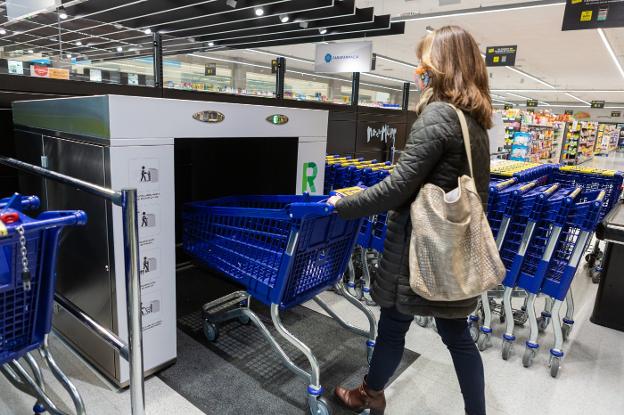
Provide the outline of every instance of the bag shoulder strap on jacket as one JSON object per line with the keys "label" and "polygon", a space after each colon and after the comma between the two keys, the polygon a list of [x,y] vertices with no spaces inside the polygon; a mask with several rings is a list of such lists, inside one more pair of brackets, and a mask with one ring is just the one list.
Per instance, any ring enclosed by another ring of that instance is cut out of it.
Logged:
{"label": "bag shoulder strap on jacket", "polygon": [[470,175],[473,179],[474,177],[472,160],[471,145],[469,131],[466,119],[463,111],[459,109],[450,103],[446,103],[454,109],[458,116],[462,132],[463,140],[468,161],[470,171]]}

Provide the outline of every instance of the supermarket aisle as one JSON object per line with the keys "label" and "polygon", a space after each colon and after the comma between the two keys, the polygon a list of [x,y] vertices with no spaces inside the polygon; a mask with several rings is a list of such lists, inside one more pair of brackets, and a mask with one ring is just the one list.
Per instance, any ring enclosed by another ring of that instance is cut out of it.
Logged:
{"label": "supermarket aisle", "polygon": [[609,169],[613,169],[617,170],[624,171],[624,153],[616,152],[611,152],[608,157],[602,156],[597,156],[582,165],[585,166],[598,168]]}

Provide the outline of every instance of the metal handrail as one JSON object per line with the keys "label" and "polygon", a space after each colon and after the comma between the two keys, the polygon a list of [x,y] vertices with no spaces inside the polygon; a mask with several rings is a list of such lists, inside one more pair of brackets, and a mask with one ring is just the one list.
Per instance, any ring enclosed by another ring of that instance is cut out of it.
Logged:
{"label": "metal handrail", "polygon": [[137,190],[124,188],[119,192],[18,160],[0,155],[0,163],[14,168],[68,185],[80,190],[110,201],[122,209],[123,223],[124,255],[126,283],[127,314],[128,326],[128,340],[127,344],[114,333],[103,327],[67,299],[57,294],[55,298],[56,302],[79,321],[119,352],[121,357],[128,361],[130,368],[129,386],[131,398],[131,414],[136,415],[145,415],[143,347],[142,340],[142,320],[140,294],[140,274],[137,205]]}

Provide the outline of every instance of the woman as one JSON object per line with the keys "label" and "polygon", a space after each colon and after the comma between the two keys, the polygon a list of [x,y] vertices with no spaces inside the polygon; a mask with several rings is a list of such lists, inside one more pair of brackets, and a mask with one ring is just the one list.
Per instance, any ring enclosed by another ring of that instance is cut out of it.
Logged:
{"label": "woman", "polygon": [[[479,352],[471,338],[466,317],[476,308],[477,298],[453,302],[430,302],[415,294],[410,288],[408,259],[410,237],[412,228],[409,209],[422,185],[432,183],[449,192],[458,186],[458,177],[470,174],[458,116],[449,103],[465,112],[469,128],[476,186],[483,203],[487,201],[489,178],[489,143],[487,131],[491,126],[492,109],[488,83],[488,74],[477,44],[469,33],[457,26],[447,26],[428,34],[420,43],[417,50],[420,66],[417,70],[422,95],[418,108],[419,116],[412,128],[404,151],[392,173],[386,180],[355,195],[343,198],[333,196],[329,201],[343,218],[358,218],[389,210],[387,235],[382,257],[372,291],[372,297],[381,307],[378,335],[368,374],[362,385],[352,391],[338,387],[334,393],[344,406],[355,411],[370,409],[372,415],[384,414],[386,405],[384,388],[401,361],[406,335],[415,315],[435,317],[438,333],[450,352],[465,402],[465,410],[468,415],[482,415],[486,413],[485,405],[483,364]],[[414,406],[418,405],[415,397]]]}

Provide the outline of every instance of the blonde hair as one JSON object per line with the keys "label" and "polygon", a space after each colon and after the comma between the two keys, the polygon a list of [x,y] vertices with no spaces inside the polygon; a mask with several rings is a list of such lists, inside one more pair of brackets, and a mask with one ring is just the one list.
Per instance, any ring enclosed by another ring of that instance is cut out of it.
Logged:
{"label": "blonde hair", "polygon": [[417,48],[417,56],[421,62],[421,65],[432,72],[431,85],[423,91],[417,107],[417,112],[421,112],[428,103],[435,101],[448,102],[470,114],[479,124],[488,130],[492,125],[492,104],[490,94],[487,69],[477,44],[472,35],[465,30],[457,26],[445,26],[430,33],[422,39]]}

